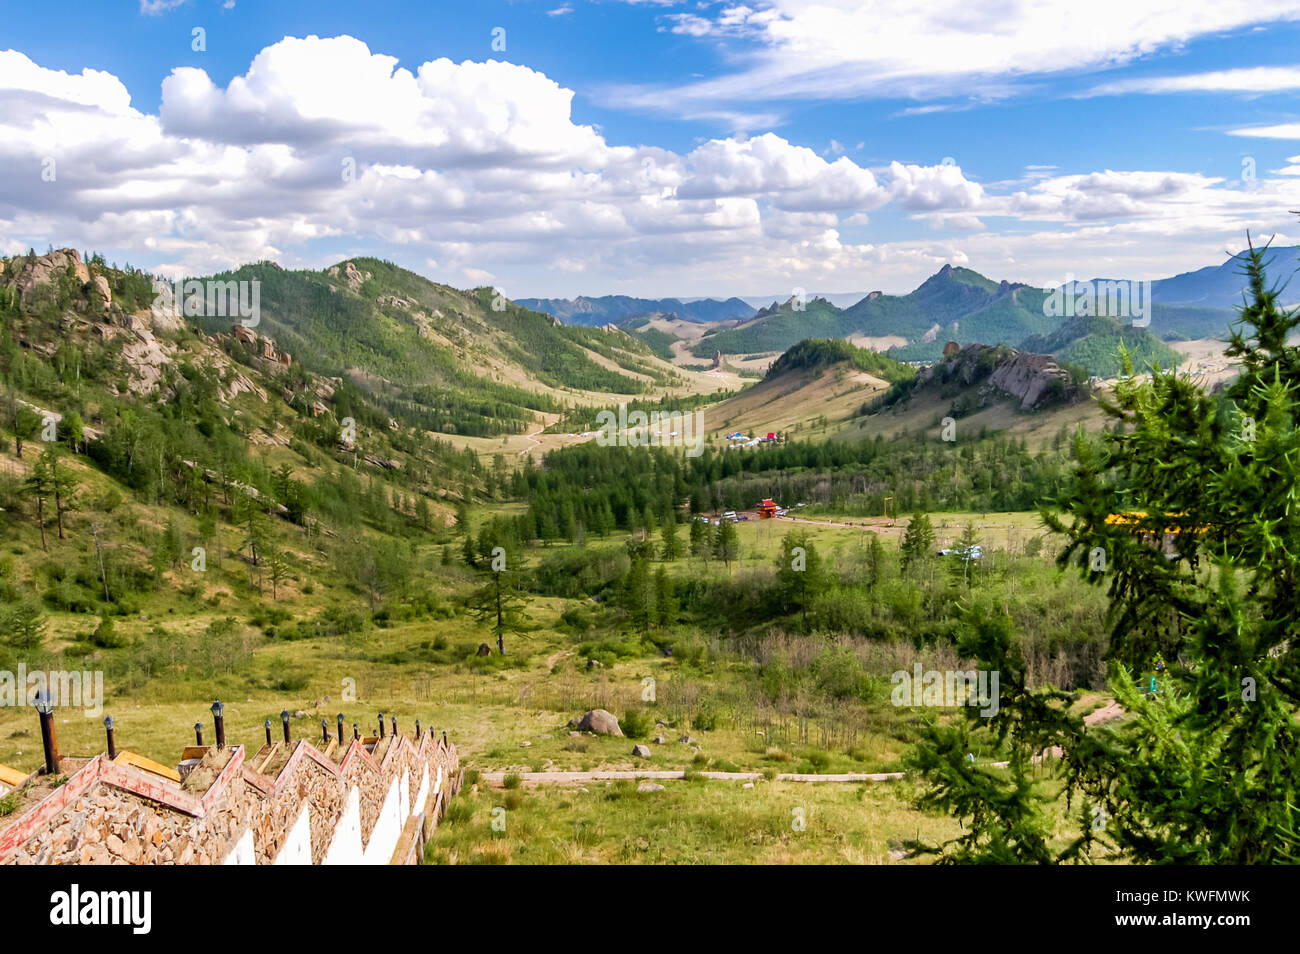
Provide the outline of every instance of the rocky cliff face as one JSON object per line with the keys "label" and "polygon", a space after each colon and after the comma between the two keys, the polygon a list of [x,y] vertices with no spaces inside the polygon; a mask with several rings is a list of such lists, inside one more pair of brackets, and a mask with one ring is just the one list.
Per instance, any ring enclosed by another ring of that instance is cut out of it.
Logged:
{"label": "rocky cliff face", "polygon": [[971,343],[935,365],[923,369],[918,373],[914,391],[932,384],[940,385],[954,382],[966,387],[979,384],[980,406],[984,405],[989,398],[1000,395],[1018,399],[1022,410],[1033,411],[1063,400],[1071,400],[1076,393],[1069,372],[1063,368],[1049,355],[1025,353],[1003,346],[993,347]]}
{"label": "rocky cliff face", "polygon": [[1019,353],[1012,359],[1000,362],[988,379],[989,387],[1020,399],[1022,410],[1034,410],[1068,395],[1071,390],[1070,374],[1058,365],[1050,355]]}
{"label": "rocky cliff face", "polygon": [[[24,260],[15,272],[0,266],[0,277],[8,271],[9,279],[0,283],[15,288],[25,304],[45,286],[56,286],[70,270],[80,287],[60,319],[61,335],[84,336],[86,340],[121,341],[120,356],[126,367],[121,390],[139,396],[168,391],[164,383],[169,368],[182,352],[173,335],[184,327],[184,321],[173,309],[158,301],[130,313],[113,300],[109,279],[86,266],[77,250],[65,248]],[[209,340],[202,340],[197,346],[201,362],[221,369],[223,381],[221,398],[228,403],[241,393],[253,393],[266,400],[266,390]],[[55,345],[38,327],[19,328],[14,336],[21,345],[43,355],[54,355]],[[271,345],[269,365],[287,366],[291,361]],[[252,342],[258,344],[258,336],[253,335]]]}
{"label": "rocky cliff face", "polygon": [[72,249],[59,249],[26,261],[13,282],[23,303],[30,302],[31,297],[38,287],[54,283],[70,269],[86,291],[97,296],[104,305],[111,304],[112,297],[107,279],[100,275],[91,276],[89,268],[82,262],[79,251]]}

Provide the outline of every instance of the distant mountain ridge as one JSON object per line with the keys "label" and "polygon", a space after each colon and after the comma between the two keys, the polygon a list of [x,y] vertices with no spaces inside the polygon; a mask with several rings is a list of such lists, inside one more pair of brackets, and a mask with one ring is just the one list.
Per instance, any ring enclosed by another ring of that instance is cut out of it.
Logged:
{"label": "distant mountain ridge", "polygon": [[[1153,299],[1158,303],[1173,306],[1192,306],[1216,308],[1236,308],[1242,304],[1242,294],[1246,281],[1243,273],[1246,250],[1228,257],[1221,265],[1207,267],[1152,282]],[[1264,262],[1271,281],[1285,283],[1300,267],[1300,246],[1269,248],[1264,254]],[[1289,303],[1300,302],[1300,285],[1288,287],[1282,299]]]}
{"label": "distant mountain ridge", "polygon": [[[1050,291],[1025,283],[993,280],[965,267],[946,265],[911,292],[897,296],[874,291],[847,307],[840,307],[825,298],[790,300],[763,308],[751,319],[732,326],[710,329],[691,351],[697,356],[781,352],[805,338],[857,338],[906,341],[889,349],[890,356],[902,361],[929,362],[939,359],[946,343],[1006,345],[1025,350],[1047,350],[1072,363],[1079,360],[1094,374],[1111,377],[1117,371],[1113,358],[1105,349],[1123,342],[1131,351],[1136,344],[1135,360],[1150,358],[1167,365],[1174,354],[1163,341],[1227,337],[1245,288],[1244,253],[1236,253],[1218,265],[1152,281],[1144,315],[1110,314],[1100,305],[1097,316],[1116,320],[1107,323],[1071,322],[1075,314],[1047,307]],[[1300,265],[1300,247],[1271,248],[1264,254],[1270,282],[1283,286]],[[1300,284],[1285,290],[1283,301],[1300,302]],[[1093,279],[1092,284],[1099,287],[1117,280]],[[1061,287],[1077,291],[1081,282]],[[1043,347],[1049,337],[1053,347]]]}
{"label": "distant mountain ridge", "polygon": [[596,297],[579,296],[572,299],[542,298],[521,298],[516,303],[526,308],[551,315],[567,324],[598,326],[654,315],[674,316],[688,321],[707,323],[754,317],[755,309],[740,298],[734,297],[724,300],[708,298],[686,301],[676,298],[649,299],[618,295],[608,295]]}

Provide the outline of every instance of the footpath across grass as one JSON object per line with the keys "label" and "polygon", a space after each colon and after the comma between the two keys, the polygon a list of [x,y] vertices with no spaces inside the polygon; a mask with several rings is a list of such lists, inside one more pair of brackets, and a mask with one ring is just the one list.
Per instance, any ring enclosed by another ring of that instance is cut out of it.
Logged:
{"label": "footpath across grass", "polygon": [[902,857],[902,842],[915,838],[932,841],[953,837],[959,831],[955,819],[927,817],[908,806],[911,787],[904,782],[813,785],[806,783],[757,781],[754,785],[698,779],[665,782],[660,790],[640,791],[641,783],[624,781],[567,786],[492,789],[480,782],[461,791],[426,851],[426,864],[563,864],[586,863],[649,864],[822,864],[911,862]]}

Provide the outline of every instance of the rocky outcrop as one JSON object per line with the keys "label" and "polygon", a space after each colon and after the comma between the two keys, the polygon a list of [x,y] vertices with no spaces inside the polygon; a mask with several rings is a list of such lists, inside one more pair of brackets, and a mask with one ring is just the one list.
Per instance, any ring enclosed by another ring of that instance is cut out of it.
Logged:
{"label": "rocky outcrop", "polygon": [[366,272],[362,273],[351,261],[345,263],[342,276],[352,291],[357,291],[363,283],[371,277],[371,272]]}
{"label": "rocky outcrop", "polygon": [[1021,409],[1027,411],[1037,410],[1057,401],[1071,399],[1076,391],[1068,371],[1049,355],[1027,353],[1003,346],[994,347],[978,344],[970,344],[936,364],[918,371],[913,390],[914,394],[927,386],[955,383],[965,386],[979,385],[980,406],[996,395],[1009,396],[1019,401]]}
{"label": "rocky outcrop", "polygon": [[1022,410],[1035,410],[1064,396],[1072,388],[1069,372],[1059,366],[1052,356],[1038,354],[1018,353],[1014,358],[999,363],[988,379],[988,385],[992,388],[1020,399]]}
{"label": "rocky outcrop", "polygon": [[78,282],[83,286],[91,281],[90,269],[82,262],[79,252],[73,249],[60,249],[26,260],[15,281],[21,300],[26,302],[38,286],[53,283],[71,267]]}

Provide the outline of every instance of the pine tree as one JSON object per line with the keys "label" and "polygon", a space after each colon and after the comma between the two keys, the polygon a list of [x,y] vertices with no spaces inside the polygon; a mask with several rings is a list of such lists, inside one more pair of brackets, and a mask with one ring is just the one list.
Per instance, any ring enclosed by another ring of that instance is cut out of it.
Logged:
{"label": "pine tree", "polygon": [[50,489],[54,497],[59,539],[66,539],[64,514],[76,509],[76,495],[79,485],[75,474],[66,466],[61,467],[58,453],[54,445],[50,445],[43,454],[42,458],[48,458],[48,469],[50,477]]}
{"label": "pine tree", "polygon": [[488,623],[490,631],[496,637],[499,654],[505,655],[504,637],[507,632],[520,632],[528,620],[524,610],[528,603],[522,587],[522,575],[525,568],[522,548],[505,534],[491,537],[486,561],[486,580],[469,597],[467,607],[476,620]]}
{"label": "pine tree", "polygon": [[968,587],[974,582],[975,572],[978,566],[978,560],[975,548],[979,546],[979,536],[973,523],[968,522],[964,528],[963,533],[955,547],[956,552],[949,557],[949,571],[953,578]]}
{"label": "pine tree", "polygon": [[3,609],[4,639],[9,646],[26,654],[30,654],[40,650],[44,641],[46,620],[38,600],[25,597]]}
{"label": "pine tree", "polygon": [[15,437],[15,449],[17,457],[23,459],[23,442],[31,442],[40,431],[42,424],[42,419],[34,410],[19,401],[11,394],[9,398],[10,425]]}
{"label": "pine tree", "polygon": [[50,463],[47,455],[42,455],[33,465],[25,482],[25,490],[35,499],[37,520],[43,550],[48,550],[46,534],[45,504],[53,492],[53,476],[50,470]]}
{"label": "pine tree", "polygon": [[656,618],[656,592],[650,566],[653,550],[652,541],[635,538],[628,539],[626,546],[629,558],[629,568],[620,588],[620,600],[634,628],[644,636],[648,634],[651,624]]}
{"label": "pine tree", "polygon": [[681,556],[681,542],[678,535],[678,525],[674,522],[664,522],[661,527],[661,537],[662,541],[661,556],[664,561],[675,562]]}
{"label": "pine tree", "polygon": [[[1228,351],[1241,359],[1243,374],[1223,401],[1170,370],[1121,381],[1105,411],[1126,427],[1100,436],[1098,447],[1077,436],[1075,477],[1043,517],[1048,527],[1068,539],[1057,564],[1109,589],[1109,686],[1130,717],[1112,726],[1088,728],[1070,710],[1073,697],[1052,687],[1033,687],[1008,613],[975,607],[962,614],[958,652],[1001,676],[998,709],[987,719],[970,707],[965,721],[929,729],[907,760],[927,781],[918,805],[955,814],[965,822],[961,837],[932,849],[957,862],[1049,862],[1081,859],[1100,842],[1120,862],[1176,864],[1264,864],[1300,862],[1300,729],[1294,717],[1300,692],[1300,531],[1291,497],[1300,479],[1300,349],[1285,343],[1297,315],[1281,310],[1264,277],[1261,253],[1251,248],[1248,258],[1251,299]],[[1064,795],[1070,798],[1078,833],[1061,851],[1054,847],[1056,821],[1045,811],[1032,760],[1051,747],[1059,747]],[[962,756],[978,745],[1000,745],[1010,761],[1006,772],[994,774],[967,764]],[[1158,694],[1144,695],[1138,678],[1157,656],[1170,662]]]}
{"label": "pine tree", "polygon": [[781,551],[777,561],[777,587],[785,612],[795,610],[799,612],[806,628],[808,608],[828,589],[830,581],[810,536],[806,531],[790,531],[783,538]]}
{"label": "pine tree", "polygon": [[676,622],[679,605],[673,583],[665,568],[661,566],[656,570],[654,578],[654,596],[656,620],[659,626],[668,626]]}
{"label": "pine tree", "polygon": [[868,588],[873,589],[878,585],[884,575],[885,555],[884,548],[877,533],[872,532],[868,535],[869,539],[867,555],[867,571],[868,575],[867,582]]}
{"label": "pine tree", "polygon": [[901,544],[901,567],[905,572],[913,565],[927,561],[933,553],[935,542],[933,527],[927,514],[918,512],[912,516]]}
{"label": "pine tree", "polygon": [[712,545],[707,522],[701,518],[692,518],[689,535],[690,539],[690,551],[692,555],[701,557],[707,561],[711,553]]}
{"label": "pine tree", "polygon": [[730,520],[721,519],[715,530],[713,542],[713,554],[715,558],[723,561],[729,570],[732,562],[739,559],[739,537],[735,526]]}

